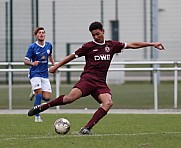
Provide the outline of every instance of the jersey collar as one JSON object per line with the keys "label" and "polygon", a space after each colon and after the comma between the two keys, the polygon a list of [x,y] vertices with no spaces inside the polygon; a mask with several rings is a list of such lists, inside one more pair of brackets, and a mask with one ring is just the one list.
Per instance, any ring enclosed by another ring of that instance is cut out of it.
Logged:
{"label": "jersey collar", "polygon": [[94,40],[93,41],[93,42],[99,45],[104,45],[105,43],[105,39],[103,43],[99,43]]}
{"label": "jersey collar", "polygon": [[38,41],[34,42],[39,46],[43,48],[45,46],[45,42],[44,40],[44,45],[42,45],[38,44]]}

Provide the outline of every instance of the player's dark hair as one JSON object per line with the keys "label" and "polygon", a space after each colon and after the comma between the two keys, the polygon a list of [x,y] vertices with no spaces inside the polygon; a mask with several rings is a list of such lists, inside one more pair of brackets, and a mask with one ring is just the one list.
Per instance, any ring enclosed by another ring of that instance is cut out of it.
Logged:
{"label": "player's dark hair", "polygon": [[89,29],[90,32],[97,29],[103,30],[103,26],[102,23],[98,22],[94,22],[90,24]]}
{"label": "player's dark hair", "polygon": [[42,27],[36,27],[34,30],[34,35],[36,35],[37,34],[39,30],[46,30]]}

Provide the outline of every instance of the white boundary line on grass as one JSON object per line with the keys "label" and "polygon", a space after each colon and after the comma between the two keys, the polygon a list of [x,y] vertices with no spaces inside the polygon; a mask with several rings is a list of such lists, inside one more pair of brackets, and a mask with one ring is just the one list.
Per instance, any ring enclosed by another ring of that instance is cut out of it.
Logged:
{"label": "white boundary line on grass", "polygon": [[[155,112],[154,109],[109,109],[111,110],[107,113],[110,114],[181,114],[181,109],[159,109],[158,112]],[[55,109],[50,109],[43,112],[43,114],[92,114],[98,109],[90,109],[84,108],[86,109],[61,109],[58,111]],[[0,114],[27,114],[29,110],[30,109],[15,109],[11,110],[5,109],[0,109]]]}
{"label": "white boundary line on grass", "polygon": [[[181,132],[153,132],[137,133],[131,133],[115,134],[101,134],[85,135],[81,135],[77,133],[79,132],[72,132],[73,134],[64,135],[48,136],[39,136],[41,137],[36,136],[30,137],[32,136],[27,137],[27,135],[17,135],[17,137],[11,137],[7,138],[9,137],[5,138],[4,139],[4,136],[0,135],[0,141],[5,141],[18,140],[22,139],[20,140],[28,140],[41,139],[58,138],[62,137],[60,138],[77,137],[87,136],[94,137],[104,137],[108,136],[106,137],[113,136],[137,136],[152,135],[164,135],[177,134],[181,134]],[[1,137],[3,137],[3,138],[2,139]]]}

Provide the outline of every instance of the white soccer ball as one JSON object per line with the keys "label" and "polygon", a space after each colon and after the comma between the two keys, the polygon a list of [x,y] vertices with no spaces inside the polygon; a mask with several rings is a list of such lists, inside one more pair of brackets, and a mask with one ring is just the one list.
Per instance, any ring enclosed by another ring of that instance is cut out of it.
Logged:
{"label": "white soccer ball", "polygon": [[70,123],[67,119],[63,118],[60,118],[56,120],[54,124],[54,128],[56,133],[64,135],[65,134],[69,132],[70,128]]}

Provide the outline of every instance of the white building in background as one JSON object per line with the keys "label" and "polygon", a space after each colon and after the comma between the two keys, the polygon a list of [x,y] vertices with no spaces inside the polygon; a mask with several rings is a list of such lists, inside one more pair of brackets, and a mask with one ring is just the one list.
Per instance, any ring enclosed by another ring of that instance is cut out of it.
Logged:
{"label": "white building in background", "polygon": [[[106,31],[105,33],[106,39],[111,39],[111,30],[110,21],[115,20],[116,10],[115,4],[116,0],[54,0],[55,4],[56,40],[55,52],[57,61],[66,55],[66,43],[75,42],[86,42],[93,39],[92,38],[87,28],[92,21],[99,21],[103,18],[104,27]],[[159,40],[165,45],[166,51],[159,53],[159,60],[180,60],[181,32],[181,0],[176,0],[172,1],[168,0],[158,0],[158,25],[158,32]],[[147,3],[146,10],[147,8],[146,17],[146,31],[147,41],[150,41],[150,0],[135,0],[137,1],[129,0],[118,0],[118,14],[117,14],[119,22],[119,37],[120,41],[130,42],[135,41],[144,41],[144,1]],[[31,25],[32,13],[31,2],[36,0],[17,0],[13,2],[13,39],[14,61],[21,61],[20,59],[24,57],[28,44],[31,43],[32,33],[32,23]],[[39,26],[45,27],[47,34],[47,40],[52,42],[53,38],[52,27],[52,6],[53,0],[39,0],[39,4],[38,18]],[[144,50],[136,51],[126,51],[122,54],[118,55],[118,60],[146,60],[150,60],[150,51],[149,48],[145,51]],[[5,2],[10,2],[6,0],[0,0],[0,25],[1,55],[5,54],[4,47],[5,49]],[[101,14],[101,1],[103,1],[103,17]],[[71,51],[75,50],[80,45],[73,45]]]}
{"label": "white building in background", "polygon": [[[91,35],[88,30],[89,24],[94,21],[100,21],[103,17],[103,21],[106,39],[111,39],[111,28],[110,21],[115,20],[117,14],[119,22],[119,40],[125,42],[144,41],[145,34],[147,41],[150,41],[150,0],[118,0],[118,12],[116,15],[116,8],[115,4],[116,0],[39,0],[38,7],[38,20],[39,26],[45,27],[46,31],[47,40],[53,43],[53,10],[52,6],[55,1],[55,47],[55,59],[58,61],[67,55],[67,49],[66,48],[67,43],[83,43],[92,40]],[[159,55],[158,60],[180,60],[181,50],[180,51],[181,43],[180,41],[181,37],[181,0],[176,0],[172,1],[168,0],[158,0],[158,35],[159,41],[163,43],[166,49],[165,51],[159,51]],[[37,0],[13,0],[13,61],[23,61],[28,46],[32,41],[32,13],[31,2]],[[10,53],[9,47],[6,47],[5,38],[6,40],[6,27],[10,27],[8,17],[8,24],[6,24],[6,3],[7,1],[9,6],[9,0],[0,0],[0,42],[1,46],[0,47],[1,61],[5,61],[7,56],[7,48],[8,50],[8,57]],[[115,56],[113,61],[140,60],[138,61],[146,60],[150,60],[150,48],[146,48],[138,51],[130,50],[126,50],[122,53]],[[72,44],[70,53],[75,51],[82,44]],[[146,32],[144,32],[144,13],[146,17]],[[101,1],[103,2],[103,16],[101,12]],[[144,1],[146,1],[146,14],[144,11]],[[8,16],[10,9],[8,6]],[[8,39],[10,34],[8,30]],[[83,60],[81,57],[79,60]]]}
{"label": "white building in background", "polygon": [[[56,59],[58,59],[65,56],[65,46],[67,42],[86,42],[92,39],[88,30],[89,24],[93,21],[100,21],[101,17],[100,0],[58,0],[55,1],[56,5]],[[158,0],[158,6],[159,10],[158,15],[158,35],[159,41],[165,45],[166,51],[162,52],[163,51],[159,52],[159,60],[180,60],[180,52],[181,41],[180,43],[181,35],[181,0],[176,0],[173,2],[169,0]],[[135,41],[144,41],[144,0],[118,0],[118,9],[119,31],[119,37],[120,41],[130,42]],[[40,13],[39,17],[40,19],[39,24],[46,27],[48,33],[47,36],[49,40],[52,40],[52,24],[47,22],[51,16],[51,5],[52,1],[48,0],[39,0],[40,4]],[[104,13],[103,18],[104,21],[105,35],[107,39],[111,39],[111,30],[110,21],[115,19],[115,0],[104,0],[104,5],[103,9]],[[120,58],[116,58],[117,60],[150,60],[150,50],[149,47],[146,51],[146,59],[145,58],[145,50],[133,51],[126,51],[122,54],[116,55]],[[147,30],[146,34],[147,36],[147,41],[150,41],[150,0],[147,0],[146,26]],[[76,49],[76,45],[72,46],[72,51]]]}

